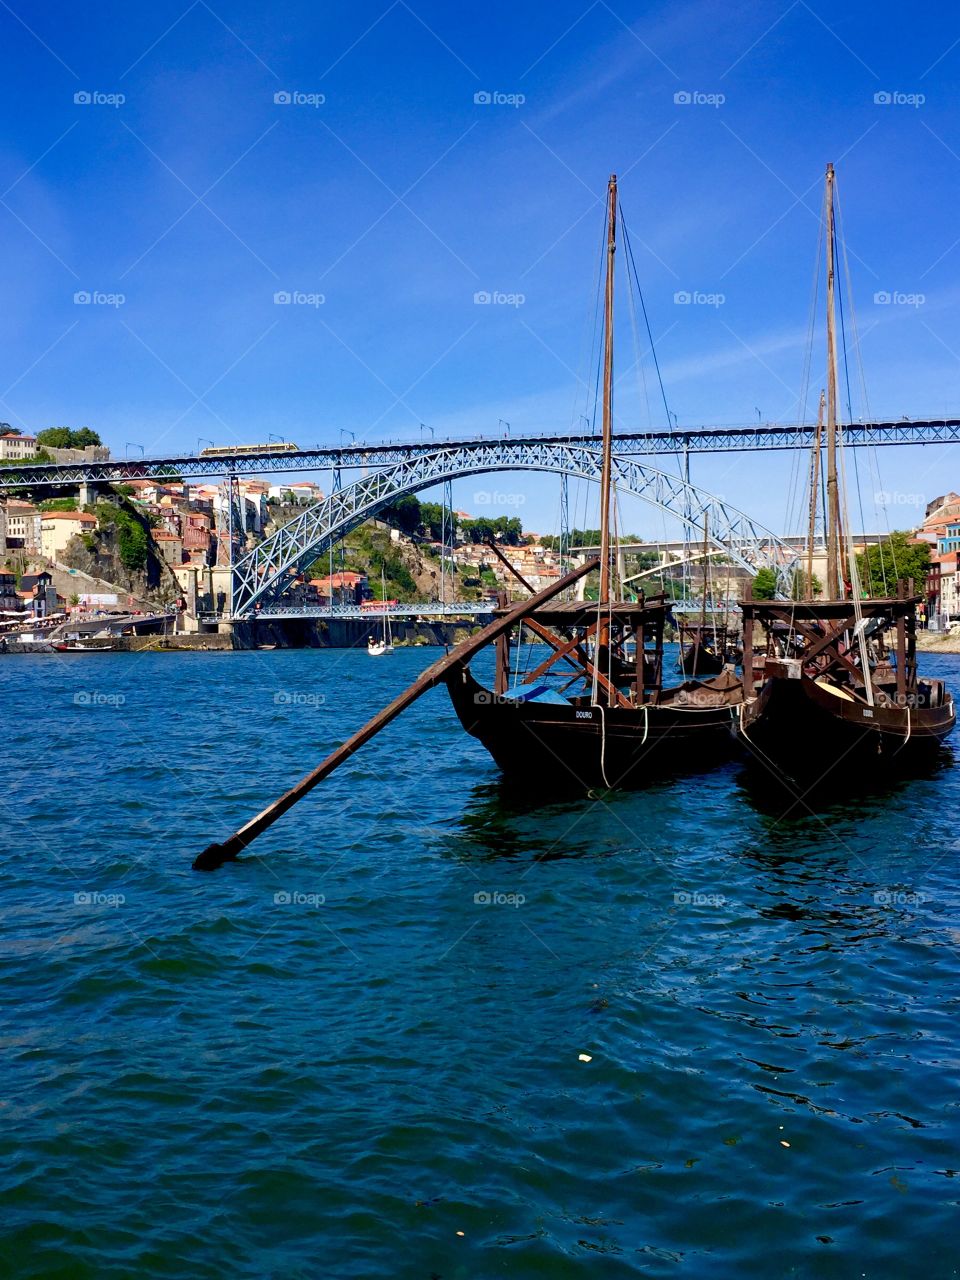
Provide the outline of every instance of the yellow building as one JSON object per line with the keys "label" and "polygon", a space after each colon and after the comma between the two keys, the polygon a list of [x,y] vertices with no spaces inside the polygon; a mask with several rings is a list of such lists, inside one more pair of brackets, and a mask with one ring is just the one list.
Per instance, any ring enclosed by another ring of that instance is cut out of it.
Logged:
{"label": "yellow building", "polygon": [[71,511],[50,511],[41,513],[40,528],[40,553],[49,560],[56,560],[65,550],[71,539],[77,535],[91,532],[96,528],[97,522],[95,517],[87,513]]}

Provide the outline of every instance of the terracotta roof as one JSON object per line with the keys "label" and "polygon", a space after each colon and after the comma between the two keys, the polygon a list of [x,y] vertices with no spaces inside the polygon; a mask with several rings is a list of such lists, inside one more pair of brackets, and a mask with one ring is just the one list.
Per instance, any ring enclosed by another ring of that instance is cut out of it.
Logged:
{"label": "terracotta roof", "polygon": [[315,586],[319,589],[328,588],[332,585],[338,587],[346,586],[350,587],[355,586],[362,580],[362,575],[349,571],[335,573],[334,575],[310,580],[310,585]]}
{"label": "terracotta roof", "polygon": [[94,525],[97,523],[96,518],[88,513],[67,511],[49,511],[41,513],[42,521],[53,519],[78,521]]}

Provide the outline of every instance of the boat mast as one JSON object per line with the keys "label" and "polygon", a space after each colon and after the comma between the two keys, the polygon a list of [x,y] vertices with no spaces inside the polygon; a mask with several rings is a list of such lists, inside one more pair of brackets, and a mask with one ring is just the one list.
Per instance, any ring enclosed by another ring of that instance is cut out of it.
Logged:
{"label": "boat mast", "polygon": [[[610,599],[610,516],[612,448],[613,337],[614,263],[616,242],[617,177],[613,173],[608,182],[608,228],[605,293],[603,395],[602,404],[602,460],[600,513],[601,543],[599,601],[606,605]],[[598,633],[598,646],[608,643],[608,624],[602,623]]]}
{"label": "boat mast", "polygon": [[700,641],[702,642],[706,622],[707,600],[709,581],[708,550],[708,513],[704,512],[703,544],[703,572],[702,595],[700,622]]}
{"label": "boat mast", "polygon": [[818,486],[821,464],[821,451],[825,404],[825,391],[821,390],[819,402],[817,426],[811,460],[809,521],[808,532],[806,581],[804,594],[807,601],[813,601],[813,563]]}
{"label": "boat mast", "polygon": [[835,263],[836,257],[834,211],[834,168],[831,162],[826,170],[825,208],[826,212],[827,312],[827,477],[826,486],[827,508],[827,579],[826,592],[828,600],[840,599],[840,586],[838,570],[840,554],[840,518],[836,447],[837,441],[837,355],[835,313]]}

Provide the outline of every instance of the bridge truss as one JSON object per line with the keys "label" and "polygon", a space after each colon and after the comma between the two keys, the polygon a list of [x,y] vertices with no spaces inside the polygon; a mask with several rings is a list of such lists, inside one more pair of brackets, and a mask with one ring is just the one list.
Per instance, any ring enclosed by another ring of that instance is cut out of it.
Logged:
{"label": "bridge truss", "polygon": [[[262,474],[276,475],[333,469],[388,467],[404,460],[431,456],[437,449],[501,447],[504,451],[522,453],[532,444],[598,447],[598,437],[591,434],[549,434],[503,439],[477,437],[473,440],[363,443],[342,447],[291,448],[285,452],[239,450],[207,455],[183,455],[88,462],[25,464],[0,468],[0,489],[43,489],[84,484],[117,483],[133,479],[175,480],[185,478]],[[617,452],[634,456],[674,456],[695,453],[804,449],[812,447],[816,428],[808,424],[759,424],[751,426],[679,428],[673,431],[616,432],[613,443]],[[844,445],[854,447],[897,445],[947,444],[960,442],[960,419],[904,419],[897,421],[846,424],[843,428]]]}
{"label": "bridge truss", "polygon": [[[334,493],[304,511],[235,563],[233,572],[232,617],[237,620],[256,616],[277,600],[319,555],[394,499],[457,477],[510,470],[552,472],[600,482],[601,454],[593,438],[589,445],[557,440],[477,442],[440,447],[379,469]],[[729,504],[675,476],[650,467],[626,456],[614,458],[613,481],[618,490],[655,505],[687,525],[701,539],[706,519],[708,542],[752,573],[763,567],[773,568],[784,583],[797,560],[797,553],[788,543]]]}

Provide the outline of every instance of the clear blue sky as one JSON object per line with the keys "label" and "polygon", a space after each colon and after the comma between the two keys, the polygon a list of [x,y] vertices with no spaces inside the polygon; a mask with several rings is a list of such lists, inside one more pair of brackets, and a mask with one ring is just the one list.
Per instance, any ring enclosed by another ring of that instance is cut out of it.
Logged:
{"label": "clear blue sky", "polygon": [[[129,442],[152,452],[283,435],[302,444],[337,440],[341,426],[364,438],[417,436],[421,420],[443,432],[567,428],[581,411],[605,180],[616,169],[671,406],[684,424],[797,418],[824,165],[836,162],[871,412],[880,415],[960,413],[960,130],[956,108],[960,50],[960,12],[872,0],[844,3],[550,3],[453,5],[432,0],[339,4],[23,4],[0,5],[2,62],[0,416],[28,431],[52,425],[92,426],[120,454]],[[786,459],[700,459],[694,478],[779,529],[785,522]],[[906,497],[960,486],[953,452],[917,449],[880,455],[881,485]],[[618,411],[623,423],[663,425],[663,408],[637,391],[629,310],[620,309]],[[486,488],[525,496],[525,524],[553,527],[556,484],[514,477]],[[630,527],[656,536],[660,520],[638,506],[623,515]],[[521,305],[474,303],[478,291],[524,295]],[[322,305],[274,303],[279,291],[324,296]],[[123,305],[74,303],[77,292],[125,296]],[[724,296],[721,305],[675,303],[677,292]],[[470,508],[481,483],[461,481],[454,501]],[[890,522],[910,524],[918,508],[902,499]],[[878,293],[924,296],[921,304],[874,302]],[[865,480],[865,521],[872,525],[875,481]],[[475,103],[478,92],[507,100]]]}

